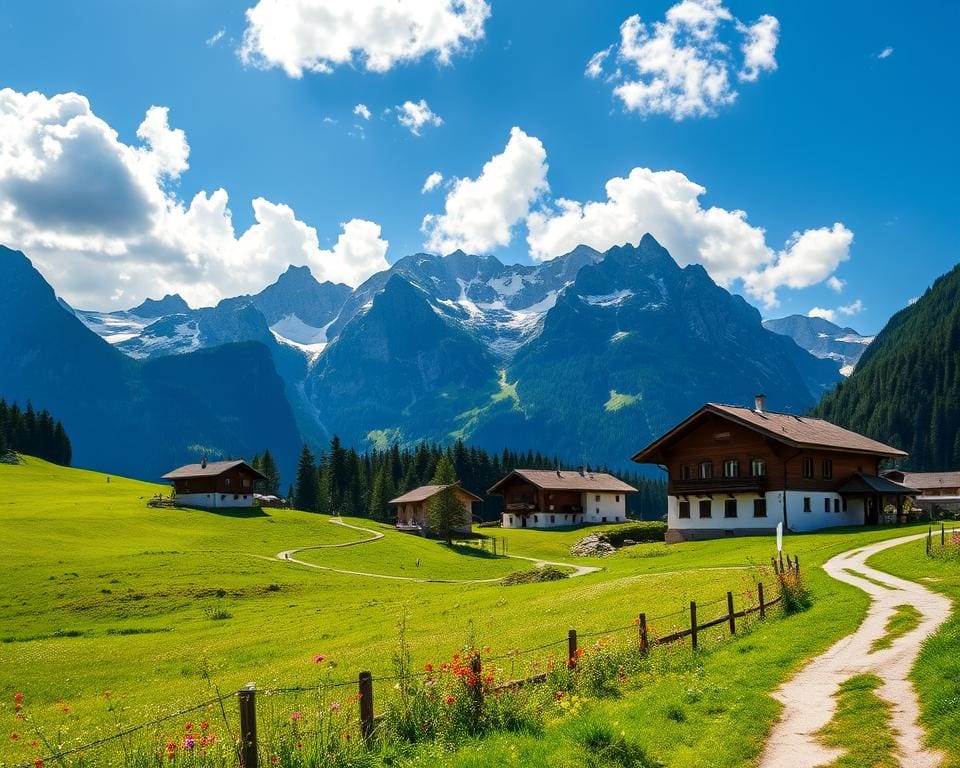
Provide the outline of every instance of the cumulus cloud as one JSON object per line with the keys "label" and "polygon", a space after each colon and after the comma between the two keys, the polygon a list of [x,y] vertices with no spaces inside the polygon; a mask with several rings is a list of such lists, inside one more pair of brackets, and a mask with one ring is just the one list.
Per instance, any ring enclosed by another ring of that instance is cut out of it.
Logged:
{"label": "cumulus cloud", "polygon": [[839,278],[834,275],[830,277],[827,281],[828,286],[837,293],[841,293],[846,285],[845,281]]}
{"label": "cumulus cloud", "polygon": [[290,77],[299,78],[306,72],[331,73],[337,66],[359,64],[369,71],[386,72],[398,64],[415,61],[432,54],[440,64],[447,64],[470,43],[483,38],[485,22],[491,13],[488,0],[260,0],[246,12],[247,24],[239,54],[246,64],[268,68],[282,68]]}
{"label": "cumulus cloud", "polygon": [[426,216],[421,227],[427,237],[426,248],[446,254],[458,248],[474,252],[485,252],[510,243],[513,227],[527,216],[532,204],[548,191],[546,152],[540,140],[527,134],[518,127],[513,127],[503,152],[487,161],[478,177],[456,179],[446,198],[444,214]]}
{"label": "cumulus cloud", "polygon": [[766,243],[766,231],[749,223],[745,211],[703,206],[700,199],[707,190],[680,172],[634,168],[627,177],[616,177],[605,183],[606,200],[583,202],[559,198],[550,205],[531,212],[527,219],[529,252],[535,260],[545,260],[564,254],[582,242],[601,251],[626,242],[636,243],[646,233],[652,233],[680,264],[701,263],[716,282],[727,287],[741,279],[747,292],[771,307],[777,304],[776,290],[781,287],[804,288],[829,278],[838,264],[847,258],[853,234],[839,223],[830,228],[795,233],[782,249],[776,251]]}
{"label": "cumulus cloud", "polygon": [[875,56],[882,60],[888,58],[893,55],[895,49],[891,46],[887,46]]}
{"label": "cumulus cloud", "polygon": [[396,107],[397,117],[399,123],[410,130],[414,135],[419,136],[422,128],[427,125],[440,126],[443,122],[442,118],[433,112],[426,101],[422,99],[418,102],[407,101]]}
{"label": "cumulus cloud", "polygon": [[365,120],[369,120],[371,117],[371,113],[368,107],[364,103],[360,103],[355,106],[353,110],[353,114],[360,117]]}
{"label": "cumulus cloud", "polygon": [[839,316],[852,316],[860,313],[863,309],[863,305],[861,300],[857,299],[852,304],[831,309],[819,307],[813,307],[808,313],[808,317],[816,317],[824,319],[830,322],[837,322]]}
{"label": "cumulus cloud", "polygon": [[[621,23],[619,43],[594,55],[587,64],[586,75],[592,78],[601,77],[609,54],[615,50],[616,69],[606,79],[614,83],[614,93],[627,109],[644,115],[663,114],[675,120],[714,115],[719,108],[734,102],[739,94],[730,80],[734,70],[740,82],[755,82],[762,72],[776,69],[775,53],[779,37],[779,22],[774,16],[764,15],[750,25],[737,20],[720,0],[682,0],[668,9],[664,20],[648,25],[636,14]],[[742,58],[738,71],[732,45],[739,38]]]}
{"label": "cumulus cloud", "polygon": [[421,192],[424,194],[433,190],[438,187],[443,180],[443,175],[438,171],[434,171],[428,176],[423,185]]}
{"label": "cumulus cloud", "polygon": [[189,147],[184,131],[170,127],[167,108],[151,106],[137,132],[139,146],[122,143],[114,129],[94,113],[87,99],[73,92],[54,96],[3,89],[0,98],[0,242],[24,250],[53,281],[58,292],[75,306],[101,308],[122,300],[129,304],[168,292],[180,292],[194,305],[210,304],[223,297],[260,290],[289,264],[309,264],[318,278],[358,283],[387,264],[384,257],[388,245],[376,223],[355,219],[345,223],[334,246],[321,249],[316,230],[299,220],[289,206],[258,198],[253,201],[254,224],[239,234],[235,231],[227,191],[197,192],[189,203],[179,197],[174,184],[188,167]]}

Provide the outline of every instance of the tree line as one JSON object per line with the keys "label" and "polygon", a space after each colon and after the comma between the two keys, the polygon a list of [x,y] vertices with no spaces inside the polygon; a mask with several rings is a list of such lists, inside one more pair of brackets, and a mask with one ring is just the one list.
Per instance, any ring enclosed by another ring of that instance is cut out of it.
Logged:
{"label": "tree line", "polygon": [[72,449],[70,440],[60,421],[54,419],[47,409],[36,412],[29,400],[23,410],[16,402],[9,404],[0,397],[0,456],[10,451],[37,457],[64,466],[69,466],[72,458]]}
{"label": "tree line", "polygon": [[[496,520],[502,513],[502,498],[497,496],[487,496],[486,492],[496,481],[517,468],[574,470],[557,458],[530,451],[524,454],[505,449],[499,453],[466,446],[461,439],[449,447],[423,442],[408,449],[395,444],[389,448],[361,453],[351,448],[345,448],[335,435],[326,449],[317,456],[305,445],[300,456],[295,482],[289,487],[288,498],[296,508],[308,511],[369,518],[380,521],[391,521],[393,514],[388,501],[415,488],[432,482],[444,457],[449,460],[454,476],[461,486],[483,499],[474,509],[483,520]],[[585,466],[586,471],[607,471],[638,489],[638,493],[627,495],[627,512],[630,516],[647,519],[659,519],[666,514],[666,481],[643,477],[636,472],[615,472],[602,467]]]}

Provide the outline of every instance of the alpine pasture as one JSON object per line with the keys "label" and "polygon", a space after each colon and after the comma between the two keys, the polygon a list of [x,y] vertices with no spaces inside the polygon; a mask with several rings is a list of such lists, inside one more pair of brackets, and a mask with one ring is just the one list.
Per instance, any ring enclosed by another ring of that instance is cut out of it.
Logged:
{"label": "alpine pasture", "polygon": [[[611,642],[636,643],[633,621],[641,610],[654,617],[672,614],[652,629],[661,634],[687,625],[684,612],[692,599],[703,604],[701,621],[723,613],[728,589],[745,600],[773,554],[773,540],[750,538],[670,545],[642,543],[602,559],[571,557],[570,546],[592,530],[489,530],[507,541],[510,555],[601,568],[598,572],[554,582],[505,587],[497,582],[468,583],[534,567],[532,562],[417,538],[364,519],[343,522],[384,534],[378,540],[348,545],[371,535],[333,522],[325,516],[281,509],[213,511],[147,507],[147,500],[167,487],[63,467],[25,456],[20,465],[0,465],[0,584],[0,713],[15,734],[15,696],[22,693],[36,718],[59,730],[63,744],[79,744],[254,681],[260,689],[315,685],[320,679],[353,681],[361,669],[382,677],[392,674],[400,621],[415,670],[470,646],[496,658],[554,643],[560,653],[569,627],[586,636],[612,628]],[[670,766],[740,765],[757,753],[779,709],[767,694],[809,657],[853,629],[864,616],[869,601],[862,591],[830,579],[815,566],[835,554],[875,540],[904,534],[903,528],[830,531],[787,538],[787,551],[798,556],[816,600],[808,612],[743,626],[735,639],[726,638],[722,626],[704,634],[705,653],[676,649],[677,663],[632,679],[616,697],[585,700],[572,715],[558,711],[556,725],[539,734],[496,734],[472,743],[430,748],[451,765],[481,765],[496,761],[542,764],[566,753],[578,727],[600,717]],[[0,766],[30,760],[29,733],[0,745]],[[375,574],[367,577],[317,569],[277,559],[279,552],[306,547],[297,557],[324,567]]]}

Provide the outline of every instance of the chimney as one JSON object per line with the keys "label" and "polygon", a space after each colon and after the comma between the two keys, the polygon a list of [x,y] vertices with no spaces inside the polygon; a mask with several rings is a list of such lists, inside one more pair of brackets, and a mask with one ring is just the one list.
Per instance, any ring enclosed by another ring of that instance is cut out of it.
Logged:
{"label": "chimney", "polygon": [[562,477],[561,473],[559,469],[557,469],[556,472],[558,478],[560,478]]}
{"label": "chimney", "polygon": [[201,468],[206,468],[207,466],[207,458],[205,454],[202,456],[201,463]]}
{"label": "chimney", "polygon": [[754,409],[757,414],[763,415],[765,408],[765,394],[756,394],[755,397],[755,407]]}
{"label": "chimney", "polygon": [[579,473],[581,477],[584,477],[585,475],[585,467],[583,466],[582,465],[579,469]]}

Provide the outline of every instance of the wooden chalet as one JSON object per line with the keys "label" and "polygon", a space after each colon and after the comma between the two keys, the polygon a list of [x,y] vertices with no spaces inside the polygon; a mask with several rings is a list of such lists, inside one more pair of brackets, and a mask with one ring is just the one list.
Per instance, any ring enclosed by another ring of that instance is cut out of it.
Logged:
{"label": "wooden chalet", "polygon": [[468,534],[471,532],[473,519],[472,508],[473,503],[482,501],[481,498],[457,485],[425,485],[410,491],[388,502],[396,508],[396,530],[411,532],[426,536],[430,534],[429,515],[429,503],[432,498],[445,489],[453,487],[463,507],[462,517],[459,525],[454,528],[457,532]]}
{"label": "wooden chalet", "polygon": [[932,472],[909,472],[895,469],[886,471],[882,475],[887,479],[914,488],[919,492],[916,501],[919,508],[928,512],[960,511],[960,471]]}
{"label": "wooden chalet", "polygon": [[806,531],[833,526],[879,524],[888,505],[900,511],[904,500],[918,493],[910,487],[881,476],[882,461],[907,456],[905,452],[820,419],[766,411],[763,395],[758,395],[753,409],[709,403],[635,455],[633,461],[661,465],[668,473],[668,542],[735,535],[771,533],[782,520],[785,530]]}
{"label": "wooden chalet", "polygon": [[613,523],[626,521],[626,495],[638,491],[630,485],[606,473],[577,471],[516,469],[489,489],[488,494],[502,496],[504,501],[502,528],[546,528],[591,523]]}
{"label": "wooden chalet", "polygon": [[205,457],[200,463],[183,466],[164,475],[162,479],[172,481],[178,505],[203,508],[248,507],[253,506],[256,481],[267,479],[243,460],[208,462]]}

